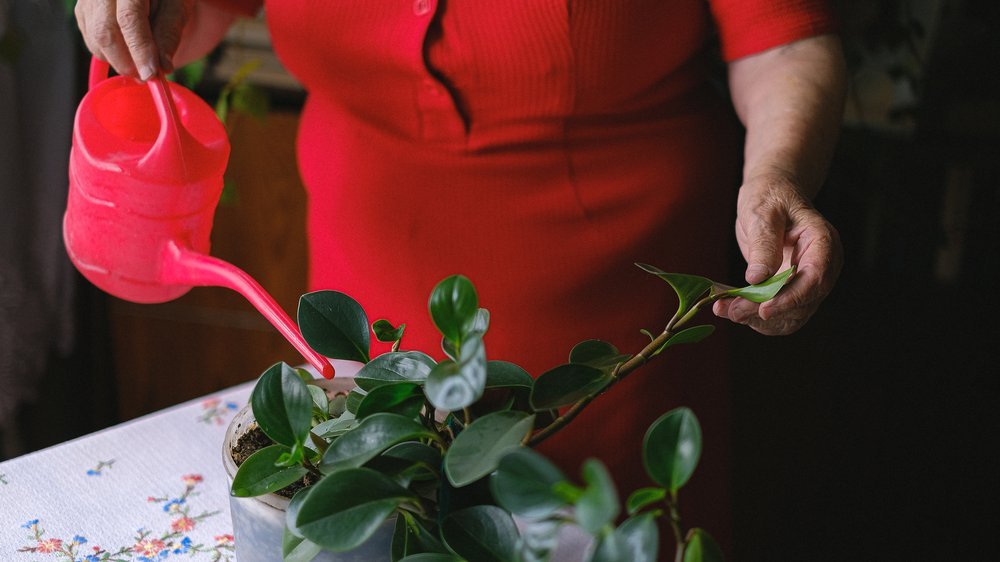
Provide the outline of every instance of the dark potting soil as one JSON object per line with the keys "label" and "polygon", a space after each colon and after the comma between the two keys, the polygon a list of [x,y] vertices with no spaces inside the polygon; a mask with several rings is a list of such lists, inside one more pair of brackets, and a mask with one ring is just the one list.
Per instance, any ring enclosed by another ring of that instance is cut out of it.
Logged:
{"label": "dark potting soil", "polygon": [[[260,428],[256,422],[252,422],[247,431],[236,440],[231,449],[231,456],[238,467],[251,455],[255,452],[274,443]],[[290,499],[299,490],[306,486],[314,484],[317,480],[313,475],[308,474],[300,480],[276,492],[277,494]]]}

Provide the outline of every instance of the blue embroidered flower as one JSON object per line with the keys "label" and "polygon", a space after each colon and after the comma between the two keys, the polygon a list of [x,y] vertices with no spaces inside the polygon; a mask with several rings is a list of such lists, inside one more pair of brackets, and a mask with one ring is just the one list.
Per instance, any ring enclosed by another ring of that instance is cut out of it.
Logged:
{"label": "blue embroidered flower", "polygon": [[88,542],[86,538],[82,536],[78,535],[76,535],[72,538],[71,542],[81,545],[86,543]]}
{"label": "blue embroidered flower", "polygon": [[174,543],[174,548],[172,551],[173,554],[181,554],[188,553],[192,545],[192,541],[190,537],[184,537],[180,543]]}
{"label": "blue embroidered flower", "polygon": [[21,525],[21,527],[27,529],[31,529],[39,523],[39,519],[33,519]]}
{"label": "blue embroidered flower", "polygon": [[94,469],[88,469],[86,473],[89,476],[98,476],[102,473]]}
{"label": "blue embroidered flower", "polygon": [[163,512],[173,513],[179,511],[181,506],[187,502],[183,499],[173,499],[166,503],[163,507]]}
{"label": "blue embroidered flower", "polygon": [[90,554],[80,558],[74,559],[74,562],[101,562],[100,558],[95,554]]}
{"label": "blue embroidered flower", "polygon": [[238,404],[234,402],[226,402],[226,407],[231,410],[234,410],[239,408]]}

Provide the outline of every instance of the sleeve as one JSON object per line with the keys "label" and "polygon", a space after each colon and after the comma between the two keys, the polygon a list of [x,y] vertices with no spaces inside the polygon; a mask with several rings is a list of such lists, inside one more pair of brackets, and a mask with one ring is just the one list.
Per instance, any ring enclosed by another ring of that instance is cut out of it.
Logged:
{"label": "sleeve", "polygon": [[226,10],[244,17],[255,17],[263,5],[263,0],[200,0],[221,9]]}
{"label": "sleeve", "polygon": [[727,62],[801,39],[836,31],[837,27],[833,11],[827,2],[822,0],[710,0],[709,4],[719,32],[723,57]]}

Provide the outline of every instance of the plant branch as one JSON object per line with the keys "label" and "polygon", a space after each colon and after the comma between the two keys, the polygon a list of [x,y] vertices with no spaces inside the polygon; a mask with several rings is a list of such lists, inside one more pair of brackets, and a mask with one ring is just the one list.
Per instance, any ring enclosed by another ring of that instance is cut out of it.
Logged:
{"label": "plant branch", "polygon": [[556,433],[571,422],[577,416],[595,399],[605,393],[618,382],[634,371],[646,364],[670,339],[677,331],[682,326],[696,314],[702,306],[717,299],[721,295],[714,295],[710,294],[699,301],[685,314],[681,316],[680,311],[672,317],[660,335],[655,338],[638,353],[624,362],[617,364],[612,373],[610,382],[599,391],[582,399],[575,403],[564,413],[547,426],[531,436],[526,440],[525,444],[530,447],[536,446]]}

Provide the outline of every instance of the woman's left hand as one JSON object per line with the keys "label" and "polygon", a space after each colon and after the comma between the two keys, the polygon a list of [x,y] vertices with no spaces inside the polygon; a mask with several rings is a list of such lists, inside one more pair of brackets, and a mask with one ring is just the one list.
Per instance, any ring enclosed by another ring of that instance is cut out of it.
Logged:
{"label": "woman's left hand", "polygon": [[786,335],[797,331],[816,311],[823,300],[832,290],[843,265],[843,252],[838,232],[812,205],[791,179],[779,173],[752,177],[741,187],[737,207],[736,235],[739,246],[748,265],[745,278],[748,283],[758,283],[794,265],[797,269],[793,277],[775,298],[763,304],[757,304],[741,298],[719,300],[712,309],[716,315],[750,327],[765,335]]}

